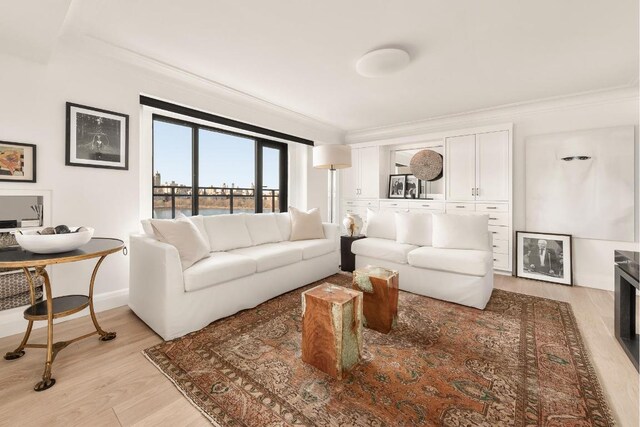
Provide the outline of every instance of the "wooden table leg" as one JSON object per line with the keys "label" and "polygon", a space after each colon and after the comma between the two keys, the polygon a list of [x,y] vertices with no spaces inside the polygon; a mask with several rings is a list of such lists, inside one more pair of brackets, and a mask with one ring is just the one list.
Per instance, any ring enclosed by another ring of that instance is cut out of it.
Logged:
{"label": "wooden table leg", "polygon": [[53,386],[56,381],[51,376],[52,365],[54,357],[53,340],[53,306],[51,286],[49,277],[44,267],[37,267],[36,274],[42,276],[44,280],[44,286],[46,294],[47,310],[47,350],[45,368],[43,373],[42,380],[35,385],[34,390],[38,392],[43,391]]}
{"label": "wooden table leg", "polygon": [[[11,352],[7,352],[4,356],[4,360],[14,360],[22,357],[25,353],[24,349],[29,339],[33,326],[33,321],[29,319],[27,328],[24,335],[23,339],[20,344],[15,350]],[[31,305],[35,305],[36,299],[35,286],[30,272],[28,268],[24,267],[23,270],[25,274],[29,287],[30,291],[30,299]]]}
{"label": "wooden table leg", "polygon": [[93,299],[93,292],[94,288],[95,280],[99,267],[106,257],[106,255],[100,258],[96,264],[93,271],[91,278],[89,294],[89,305],[91,318],[94,325],[99,335],[99,339],[102,341],[108,341],[112,340],[116,338],[116,332],[105,332],[100,326],[97,320],[94,308]]}

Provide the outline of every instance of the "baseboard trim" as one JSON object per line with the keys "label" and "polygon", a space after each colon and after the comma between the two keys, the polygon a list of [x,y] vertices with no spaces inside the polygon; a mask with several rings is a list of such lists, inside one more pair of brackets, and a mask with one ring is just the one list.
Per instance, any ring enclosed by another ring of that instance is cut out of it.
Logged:
{"label": "baseboard trim", "polygon": [[[0,338],[17,334],[22,334],[26,329],[28,323],[23,317],[23,313],[26,307],[18,307],[13,309],[7,310],[0,312]],[[114,308],[127,305],[129,297],[129,288],[94,295],[94,305],[96,312],[100,312]],[[85,310],[67,317],[55,320],[55,324],[90,315],[87,308]],[[46,322],[42,321],[34,322],[34,329],[39,328],[46,327]]]}

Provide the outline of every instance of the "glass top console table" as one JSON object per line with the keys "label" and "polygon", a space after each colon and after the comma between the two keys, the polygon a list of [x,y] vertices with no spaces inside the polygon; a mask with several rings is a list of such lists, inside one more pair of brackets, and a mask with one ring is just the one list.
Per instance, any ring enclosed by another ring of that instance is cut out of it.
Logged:
{"label": "glass top console table", "polygon": [[[19,247],[0,248],[0,268],[11,268],[22,269],[26,276],[30,289],[31,304],[24,312],[24,316],[28,323],[24,337],[18,347],[13,351],[6,353],[4,359],[9,360],[18,359],[25,354],[24,348],[42,348],[46,349],[45,369],[41,381],[34,386],[34,391],[43,391],[55,385],[55,379],[51,377],[52,364],[58,352],[72,343],[97,334],[101,341],[110,341],[116,337],[116,332],[106,332],[100,327],[95,314],[93,300],[93,295],[95,280],[99,267],[108,255],[121,251],[127,252],[123,241],[118,239],[104,238],[92,238],[88,243],[73,251],[53,254],[37,254],[24,250]],[[98,258],[89,283],[88,295],[67,295],[53,298],[51,281],[45,268],[49,265],[74,262]],[[74,314],[88,307],[95,331],[86,334],[67,341],[53,342],[53,320]],[[47,344],[28,344],[34,321],[47,321]],[[43,277],[46,300],[36,303],[34,280],[34,275]],[[30,269],[35,269],[35,273],[31,274]]]}

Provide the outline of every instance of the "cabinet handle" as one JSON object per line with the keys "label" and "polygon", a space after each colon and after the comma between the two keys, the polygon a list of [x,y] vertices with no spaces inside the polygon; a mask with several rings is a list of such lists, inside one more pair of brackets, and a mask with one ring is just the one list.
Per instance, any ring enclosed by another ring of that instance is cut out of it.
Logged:
{"label": "cabinet handle", "polygon": [[497,248],[497,245],[493,245],[493,248]]}
{"label": "cabinet handle", "polygon": [[476,188],[475,191],[476,194],[475,195],[476,197],[479,196],[479,188]]}
{"label": "cabinet handle", "polygon": [[490,217],[489,216],[489,220],[498,220],[498,218]]}
{"label": "cabinet handle", "polygon": [[426,204],[427,205],[424,204],[420,206],[425,207],[430,207],[430,205]]}
{"label": "cabinet handle", "polygon": [[492,231],[490,232],[493,234],[498,234],[498,232]]}
{"label": "cabinet handle", "polygon": [[488,210],[494,210],[498,208],[496,207],[492,207],[490,206],[485,208]]}
{"label": "cabinet handle", "polygon": [[499,261],[498,260],[494,258],[493,261],[495,262]]}
{"label": "cabinet handle", "polygon": [[466,209],[466,206],[456,206],[456,208],[461,209]]}
{"label": "cabinet handle", "polygon": [[472,193],[471,191],[473,197],[474,195],[475,197],[475,190],[476,189],[472,188]]}

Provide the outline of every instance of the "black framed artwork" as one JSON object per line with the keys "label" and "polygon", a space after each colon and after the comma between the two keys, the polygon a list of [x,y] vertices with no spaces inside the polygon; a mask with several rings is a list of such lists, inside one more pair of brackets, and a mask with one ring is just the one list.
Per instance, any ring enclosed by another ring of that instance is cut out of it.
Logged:
{"label": "black framed artwork", "polygon": [[565,234],[545,233],[516,231],[516,276],[519,277],[566,285],[573,286],[572,263],[572,236]]}
{"label": "black framed artwork", "polygon": [[0,181],[7,182],[25,182],[36,183],[36,145],[10,142],[0,141]]}
{"label": "black framed artwork", "polygon": [[414,199],[418,198],[419,186],[419,180],[413,175],[406,175],[405,186],[405,198]]}
{"label": "black framed artwork", "polygon": [[388,198],[392,199],[395,198],[405,198],[405,192],[406,176],[408,175],[402,174],[395,175],[389,175],[389,181]]}
{"label": "black framed artwork", "polygon": [[128,128],[129,115],[71,103],[66,103],[66,165],[73,166],[89,167],[128,170],[128,153],[129,149]]}

